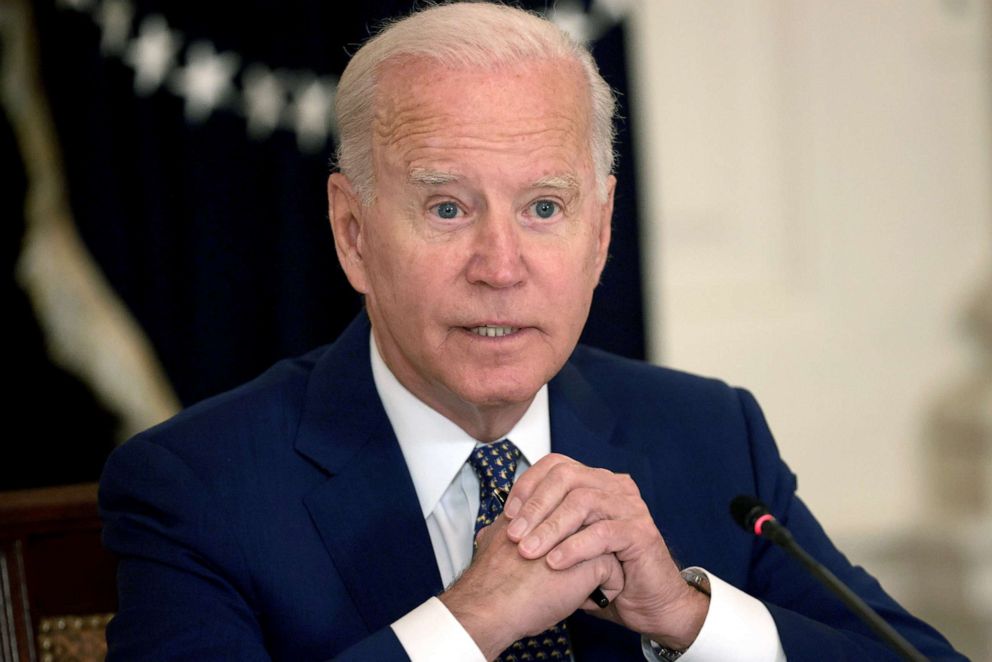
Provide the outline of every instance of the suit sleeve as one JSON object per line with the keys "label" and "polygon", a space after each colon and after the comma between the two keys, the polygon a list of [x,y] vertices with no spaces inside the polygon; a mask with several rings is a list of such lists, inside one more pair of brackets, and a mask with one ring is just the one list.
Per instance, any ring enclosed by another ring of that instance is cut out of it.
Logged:
{"label": "suit sleeve", "polygon": [[[753,539],[749,578],[745,590],[765,602],[775,622],[785,653],[791,662],[806,660],[899,660],[899,656],[879,639],[836,598],[781,549],[765,540]],[[738,391],[744,417],[747,424],[758,496],[792,532],[797,542],[855,592],[930,660],[964,660],[937,631],[908,613],[886,594],[877,581],[860,567],[854,566],[836,549],[814,517],[796,494],[796,479],[781,459],[764,418],[754,398],[745,391]]]}
{"label": "suit sleeve", "polygon": [[[108,660],[226,660],[259,661],[272,659],[265,643],[264,612],[253,597],[251,571],[234,532],[234,517],[222,510],[223,495],[214,493],[177,454],[140,436],[124,444],[109,459],[101,481],[100,502],[105,547],[119,558],[118,579],[119,611],[107,628]],[[339,660],[409,660],[392,630],[387,626],[341,651],[329,652],[324,658]]]}

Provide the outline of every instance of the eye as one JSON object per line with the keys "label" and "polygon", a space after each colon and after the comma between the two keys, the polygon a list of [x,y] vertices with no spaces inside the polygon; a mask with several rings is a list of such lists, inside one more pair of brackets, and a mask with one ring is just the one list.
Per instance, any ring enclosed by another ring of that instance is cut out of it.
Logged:
{"label": "eye", "polygon": [[538,218],[545,219],[551,218],[560,211],[560,207],[556,202],[549,200],[539,200],[531,205],[533,212]]}
{"label": "eye", "polygon": [[449,220],[457,218],[460,212],[458,206],[453,202],[447,201],[449,202],[443,202],[433,206],[432,208],[435,214],[442,219]]}

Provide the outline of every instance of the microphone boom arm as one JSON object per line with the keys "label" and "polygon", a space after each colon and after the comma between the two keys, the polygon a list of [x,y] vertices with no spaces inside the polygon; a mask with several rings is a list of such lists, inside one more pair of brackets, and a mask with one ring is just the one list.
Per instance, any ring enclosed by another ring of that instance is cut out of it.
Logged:
{"label": "microphone boom arm", "polygon": [[927,662],[927,658],[921,654],[918,650],[845,584],[828,569],[817,561],[797,543],[787,528],[779,523],[769,512],[766,506],[753,497],[739,496],[731,502],[731,513],[735,520],[747,531],[775,543],[797,560],[824,586],[833,593],[858,617],[875,632],[878,637],[892,648],[905,660],[912,662]]}

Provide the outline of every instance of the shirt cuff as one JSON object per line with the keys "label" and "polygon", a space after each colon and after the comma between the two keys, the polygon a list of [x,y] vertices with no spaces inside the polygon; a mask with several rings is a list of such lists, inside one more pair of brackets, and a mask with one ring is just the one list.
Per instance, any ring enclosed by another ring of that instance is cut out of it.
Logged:
{"label": "shirt cuff", "polygon": [[710,582],[711,595],[709,609],[703,625],[695,641],[680,658],[678,662],[708,662],[732,660],[742,662],[786,662],[785,656],[774,620],[766,607],[762,602],[707,572]]}
{"label": "shirt cuff", "polygon": [[471,637],[458,621],[438,598],[434,596],[393,623],[391,627],[412,662],[462,662],[486,662],[485,658]]}

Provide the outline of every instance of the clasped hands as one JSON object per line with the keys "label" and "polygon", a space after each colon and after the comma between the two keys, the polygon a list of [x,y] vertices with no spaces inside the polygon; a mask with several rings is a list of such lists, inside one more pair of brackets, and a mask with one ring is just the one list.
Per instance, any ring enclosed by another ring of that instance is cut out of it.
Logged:
{"label": "clasped hands", "polygon": [[[628,475],[587,467],[563,455],[551,454],[541,459],[519,478],[510,493],[502,516],[478,533],[477,552],[470,567],[440,598],[473,638],[488,659],[492,659],[520,637],[541,633],[579,608],[650,637],[668,648],[685,648],[697,637],[709,606],[709,598],[687,585],[683,580],[633,480]],[[611,604],[602,610],[588,596],[599,586]]]}

